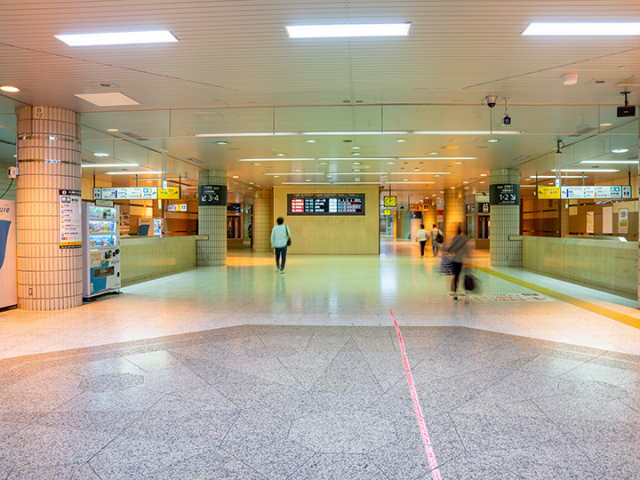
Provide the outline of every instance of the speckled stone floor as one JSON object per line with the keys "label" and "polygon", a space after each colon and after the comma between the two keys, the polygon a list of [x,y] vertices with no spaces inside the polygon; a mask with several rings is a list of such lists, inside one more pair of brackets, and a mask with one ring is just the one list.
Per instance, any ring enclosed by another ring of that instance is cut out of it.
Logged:
{"label": "speckled stone floor", "polygon": [[[357,479],[406,480],[431,478],[390,308],[398,320],[439,469],[443,479],[532,479],[640,480],[640,336],[638,330],[553,299],[548,299],[503,280],[479,275],[483,290],[455,304],[447,294],[448,285],[437,273],[437,261],[419,259],[413,246],[395,245],[378,258],[291,258],[285,275],[276,274],[270,258],[243,254],[231,257],[227,267],[200,269],[123,289],[123,293],[67,312],[33,313],[16,310],[0,314],[0,480],[223,479],[300,480]],[[554,287],[637,316],[631,301],[551,280]],[[541,278],[518,271],[530,282]]]}

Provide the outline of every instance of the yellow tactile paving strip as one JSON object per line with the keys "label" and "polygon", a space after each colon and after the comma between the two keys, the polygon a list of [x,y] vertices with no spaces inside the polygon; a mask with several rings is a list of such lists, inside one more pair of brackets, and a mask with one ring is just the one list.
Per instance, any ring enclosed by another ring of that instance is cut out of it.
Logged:
{"label": "yellow tactile paving strip", "polygon": [[640,319],[582,300],[558,292],[550,289],[521,280],[499,272],[483,267],[476,265],[468,265],[478,270],[535,291],[545,295],[565,302],[575,306],[636,328],[640,329]]}

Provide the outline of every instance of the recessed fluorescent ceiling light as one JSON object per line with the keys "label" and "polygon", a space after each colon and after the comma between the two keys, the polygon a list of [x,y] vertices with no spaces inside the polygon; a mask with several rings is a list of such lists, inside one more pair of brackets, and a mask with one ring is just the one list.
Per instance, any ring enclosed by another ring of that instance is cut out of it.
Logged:
{"label": "recessed fluorescent ceiling light", "polygon": [[96,152],[95,151],[94,156],[99,157],[108,157],[109,155],[108,153]]}
{"label": "recessed fluorescent ceiling light", "polygon": [[123,167],[138,166],[138,164],[136,163],[131,163],[109,164],[105,164],[93,163],[91,164],[82,164],[81,167],[84,168],[102,168],[106,167],[110,168],[119,167]]}
{"label": "recessed fluorescent ceiling light", "polygon": [[75,94],[75,96],[95,105],[100,107],[115,106],[138,105],[140,104],[132,99],[118,92],[112,92],[110,93],[82,94]]}
{"label": "recessed fluorescent ceiling light", "polygon": [[627,153],[629,150],[625,148],[620,148],[622,149],[616,149],[612,150],[612,153]]}
{"label": "recessed fluorescent ceiling light", "polygon": [[[617,172],[620,170],[612,169],[600,169],[591,168],[589,169],[561,169],[560,172],[604,172],[609,173],[613,172]],[[551,172],[556,172],[556,169],[552,169]]]}
{"label": "recessed fluorescent ceiling light", "polygon": [[164,30],[158,31],[124,32],[89,34],[81,34],[55,35],[55,37],[70,46],[88,46],[111,45],[141,44],[150,43],[161,43],[178,42],[178,40],[170,31]]}
{"label": "recessed fluorescent ceiling light", "polygon": [[160,171],[121,171],[119,172],[105,172],[105,174],[112,175],[134,175],[157,174],[161,174],[164,172]]}
{"label": "recessed fluorescent ceiling light", "polygon": [[351,24],[329,25],[318,25],[286,26],[286,28],[289,38],[326,38],[349,37],[370,37],[393,36],[408,36],[411,24],[409,23],[401,23],[391,24]]}
{"label": "recessed fluorescent ceiling light", "polygon": [[585,161],[581,161],[580,163],[587,164],[638,164],[638,160],[589,160]]}
{"label": "recessed fluorescent ceiling light", "polygon": [[440,157],[436,158],[432,157],[398,157],[398,160],[476,160],[480,158],[478,157]]}
{"label": "recessed fluorescent ceiling light", "polygon": [[[538,178],[539,179],[547,179],[556,178],[556,176],[546,175],[538,175],[537,178],[534,174],[534,176],[530,176],[529,178],[534,179]],[[577,176],[563,175],[559,178],[568,179],[577,179],[584,178],[581,176]],[[589,177],[584,177],[587,178]]]}
{"label": "recessed fluorescent ceiling light", "polygon": [[[372,161],[379,160],[383,161],[394,160],[397,158],[395,157],[364,157],[359,159],[361,161],[369,160]],[[324,157],[322,158],[318,158],[318,160],[327,161],[353,161],[353,158],[341,157],[329,158],[331,157]]]}
{"label": "recessed fluorescent ceiling light", "polygon": [[216,133],[196,134],[193,136],[198,137],[255,137],[278,136],[294,136],[299,134],[295,132],[260,132],[258,133]]}
{"label": "recessed fluorescent ceiling light", "polygon": [[434,184],[437,182],[427,182],[409,181],[404,181],[400,182],[396,181],[388,181],[385,183],[390,184]]}
{"label": "recessed fluorescent ceiling light", "polygon": [[259,161],[264,162],[276,161],[280,162],[287,161],[312,161],[316,159],[314,158],[244,158],[242,159],[237,159],[238,161],[243,162],[255,162]]}
{"label": "recessed fluorescent ceiling light", "polygon": [[188,160],[192,161],[196,163],[203,163],[203,162],[197,159],[189,157]]}
{"label": "recessed fluorescent ceiling light", "polygon": [[[451,172],[413,172],[409,175],[444,175],[451,174]],[[391,172],[389,173],[393,175],[397,174],[406,175],[410,173],[407,172]]]}
{"label": "recessed fluorescent ceiling light", "polygon": [[576,23],[578,22],[566,23],[530,23],[521,35],[543,35],[566,36],[606,36],[608,35],[615,36],[640,35],[640,22],[616,22],[606,23],[602,22]]}

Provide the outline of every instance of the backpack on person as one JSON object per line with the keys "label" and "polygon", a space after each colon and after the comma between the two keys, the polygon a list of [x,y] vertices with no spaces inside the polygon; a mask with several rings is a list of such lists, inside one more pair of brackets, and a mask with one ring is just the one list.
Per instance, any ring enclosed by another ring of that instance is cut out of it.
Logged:
{"label": "backpack on person", "polygon": [[438,230],[436,238],[436,242],[440,244],[442,244],[444,242],[444,238],[441,231]]}

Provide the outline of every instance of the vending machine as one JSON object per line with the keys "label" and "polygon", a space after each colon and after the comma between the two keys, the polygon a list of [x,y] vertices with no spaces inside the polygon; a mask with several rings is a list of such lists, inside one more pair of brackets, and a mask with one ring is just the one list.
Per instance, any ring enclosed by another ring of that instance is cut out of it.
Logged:
{"label": "vending machine", "polygon": [[0,309],[10,308],[17,305],[16,241],[16,203],[13,201],[6,201],[0,200]]}
{"label": "vending machine", "polygon": [[87,298],[117,290],[121,287],[120,248],[119,206],[109,207],[97,206],[87,203],[83,203],[83,297]]}

